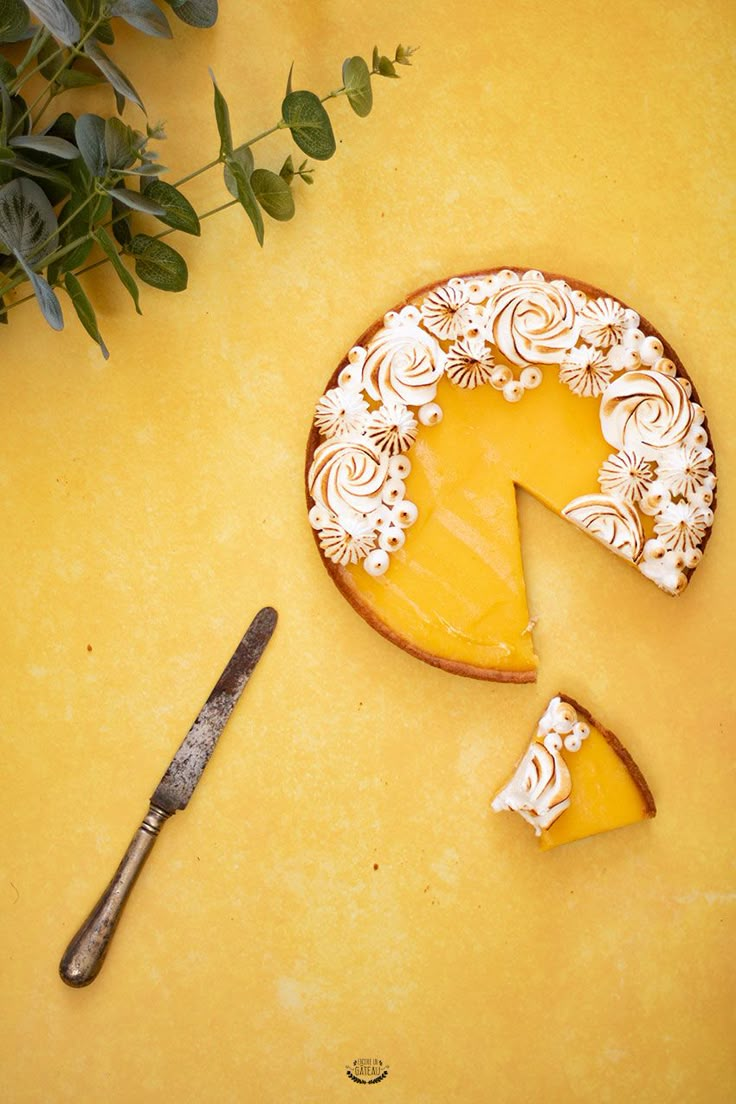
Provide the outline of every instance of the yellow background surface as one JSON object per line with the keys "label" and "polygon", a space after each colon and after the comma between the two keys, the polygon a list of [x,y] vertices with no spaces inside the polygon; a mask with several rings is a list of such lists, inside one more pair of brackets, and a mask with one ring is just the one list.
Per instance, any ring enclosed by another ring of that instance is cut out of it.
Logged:
{"label": "yellow background surface", "polygon": [[[217,154],[208,64],[230,101],[235,135],[244,140],[276,121],[291,59],[297,88],[338,88],[342,58],[403,42],[422,47],[400,81],[376,82],[374,114],[358,120],[343,98],[331,106],[339,152],[297,196],[292,224],[268,223],[262,252],[244,215],[234,209],[205,222],[202,240],[172,238],[190,262],[190,289],[175,297],[144,288],[141,319],[108,271],[86,278],[112,358],[105,363],[67,308],[68,330],[55,336],[26,304],[0,334],[1,651],[0,1096],[13,1104],[180,1101],[343,1104],[360,1096],[393,1104],[545,1102],[730,1102],[736,1093],[734,1001],[733,537],[734,533],[733,82],[734,5],[724,0],[592,3],[224,3],[216,29],[198,33],[177,23],[171,44],[122,33],[114,54],[170,137],[161,150],[173,181]],[[330,583],[316,552],[303,507],[303,456],[313,405],[339,359],[365,327],[411,290],[442,277],[501,264],[555,270],[605,288],[639,310],[670,339],[698,386],[716,444],[721,487],[714,534],[691,588],[675,601],[523,495],[524,558],[541,668],[537,685],[513,687],[464,681],[404,656],[362,622]],[[655,792],[656,820],[543,855],[519,818],[491,815],[488,799],[509,774],[550,694],[561,688],[585,704],[629,746]],[[160,775],[257,607],[276,605],[281,624],[188,809],[168,823],[139,882],[100,978],[86,991],[68,990],[56,976],[60,952],[116,866]],[[344,1068],[366,1056],[390,1067],[381,1085],[355,1086]],[[212,173],[187,189],[201,211],[227,199]],[[258,147],[259,164],[277,169],[291,146],[285,133]],[[109,94],[84,101],[109,109]]]}

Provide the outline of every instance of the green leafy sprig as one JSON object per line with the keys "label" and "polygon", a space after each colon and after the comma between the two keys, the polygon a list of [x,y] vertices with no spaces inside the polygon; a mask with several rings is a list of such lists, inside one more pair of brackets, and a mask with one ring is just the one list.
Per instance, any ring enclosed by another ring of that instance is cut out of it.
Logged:
{"label": "green leafy sprig", "polygon": [[[0,322],[7,322],[9,311],[34,297],[47,323],[58,331],[65,325],[58,291],[62,288],[85,330],[108,356],[93,307],[78,277],[98,266],[109,265],[141,314],[138,280],[163,291],[183,291],[188,284],[187,262],[164,238],[177,231],[198,237],[203,220],[238,203],[247,214],[259,245],[265,240],[264,215],[285,222],[295,216],[294,181],[313,184],[314,164],[334,156],[337,144],[325,103],[344,95],[358,117],[369,115],[373,101],[372,77],[398,77],[397,66],[408,65],[415,49],[399,45],[391,59],[374,49],[370,65],[359,55],[343,62],[341,86],[323,96],[293,86],[293,65],[277,122],[246,141],[234,142],[229,106],[213,75],[214,113],[220,142],[218,155],[173,184],[160,179],[166,171],[152,145],[166,138],[161,126],[130,127],[119,116],[129,102],[145,114],[145,107],[133,84],[104,48],[114,45],[116,18],[147,35],[170,39],[172,30],[162,8],[151,0],[0,0]],[[106,83],[112,88],[117,114],[109,117],[66,110],[47,125],[41,121],[56,97],[69,90],[79,96],[87,86]],[[220,166],[231,199],[198,214],[181,189],[191,180]],[[304,157],[297,166],[289,153],[278,172],[255,164],[253,146],[281,130],[287,130]],[[217,0],[165,0],[175,16],[194,27],[212,27],[218,16]],[[29,294],[17,295],[23,284],[30,284]],[[156,233],[151,219],[164,226]]]}

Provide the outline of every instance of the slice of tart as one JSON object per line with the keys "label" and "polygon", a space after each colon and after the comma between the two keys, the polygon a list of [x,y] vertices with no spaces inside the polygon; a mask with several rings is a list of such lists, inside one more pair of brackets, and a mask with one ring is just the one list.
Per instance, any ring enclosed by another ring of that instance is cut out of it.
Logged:
{"label": "slice of tart", "polygon": [[705,415],[686,372],[670,345],[638,313],[597,288],[534,270],[498,269],[451,279],[418,292],[370,328],[343,359],[318,402],[307,450],[306,479],[309,518],[324,563],[341,592],[372,626],[413,655],[451,671],[480,678],[517,682],[534,681],[537,667],[524,582],[515,491],[523,487],[561,517],[580,528],[669,594],[680,594],[697,565],[709,535],[715,504],[715,465]]}
{"label": "slice of tart", "polygon": [[492,800],[493,811],[515,811],[533,827],[542,848],[546,849],[654,817],[656,810],[654,799],[641,771],[619,739],[569,696],[559,695],[552,699],[540,720],[535,734],[510,780]]}

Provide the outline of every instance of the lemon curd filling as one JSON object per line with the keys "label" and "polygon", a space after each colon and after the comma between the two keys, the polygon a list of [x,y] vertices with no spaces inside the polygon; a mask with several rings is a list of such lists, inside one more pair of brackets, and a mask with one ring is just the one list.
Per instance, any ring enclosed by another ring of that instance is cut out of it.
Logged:
{"label": "lemon curd filling", "polygon": [[603,727],[581,706],[569,699],[558,696],[552,699],[539,723],[536,733],[510,780],[492,801],[494,811],[515,811],[534,827],[541,849],[547,849],[653,817],[657,811],[654,800],[640,769],[615,735]]}
{"label": "lemon curd filling", "polygon": [[523,574],[515,487],[524,487],[556,512],[594,479],[609,450],[601,435],[596,402],[577,397],[551,374],[524,399],[524,412],[507,403],[500,403],[494,390],[462,391],[445,379],[440,382],[436,397],[444,412],[443,422],[418,441],[412,453],[412,469],[406,480],[406,496],[422,506],[403,547],[392,555],[390,570],[378,577],[370,576],[358,563],[344,568],[354,594],[396,635],[430,654],[473,667],[515,672],[533,678],[536,666]]}
{"label": "lemon curd filling", "polygon": [[712,524],[715,493],[714,459],[703,411],[675,354],[639,315],[604,293],[538,272],[501,269],[434,285],[386,316],[352,348],[317,404],[308,450],[307,483],[310,522],[329,572],[346,597],[374,627],[414,655],[459,673],[497,680],[533,681],[537,668],[524,583],[515,492],[520,487],[623,558],[668,594],[680,594],[700,559]]}

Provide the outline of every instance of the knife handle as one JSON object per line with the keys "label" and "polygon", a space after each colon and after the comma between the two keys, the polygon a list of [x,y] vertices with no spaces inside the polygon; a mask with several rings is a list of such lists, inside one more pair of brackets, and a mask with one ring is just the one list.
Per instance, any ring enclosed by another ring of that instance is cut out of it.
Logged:
{"label": "knife handle", "polygon": [[114,876],[89,915],[70,942],[61,960],[59,971],[63,981],[72,987],[79,988],[89,984],[95,979],[101,968],[127,899],[164,823],[171,814],[152,804],[147,814],[133,838]]}

